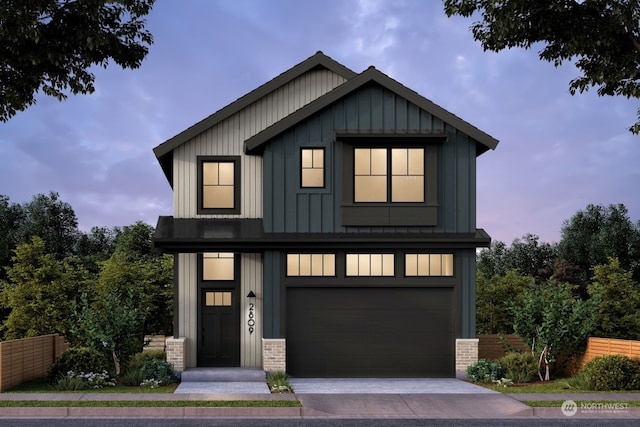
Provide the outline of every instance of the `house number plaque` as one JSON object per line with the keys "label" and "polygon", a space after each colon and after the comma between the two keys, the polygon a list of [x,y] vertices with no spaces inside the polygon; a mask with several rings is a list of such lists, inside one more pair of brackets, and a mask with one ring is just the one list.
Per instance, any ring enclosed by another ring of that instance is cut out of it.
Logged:
{"label": "house number plaque", "polygon": [[251,334],[253,334],[255,324],[254,303],[249,303],[249,310],[248,319],[247,323],[250,335]]}

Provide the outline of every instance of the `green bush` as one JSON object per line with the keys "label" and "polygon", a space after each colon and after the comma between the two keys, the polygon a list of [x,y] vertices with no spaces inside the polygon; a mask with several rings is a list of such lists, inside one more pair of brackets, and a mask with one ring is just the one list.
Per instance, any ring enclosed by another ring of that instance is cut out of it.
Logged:
{"label": "green bush", "polygon": [[271,372],[267,375],[267,383],[269,388],[272,393],[292,393],[293,390],[289,382],[289,376],[285,372],[279,371]]}
{"label": "green bush", "polygon": [[82,347],[68,349],[60,355],[49,369],[48,374],[49,379],[56,382],[67,376],[69,371],[86,373],[107,371],[110,375],[112,372],[112,364],[107,355],[99,352],[91,348]]}
{"label": "green bush", "polygon": [[100,373],[90,372],[86,373],[69,371],[66,375],[59,380],[54,386],[55,390],[64,391],[71,390],[71,391],[87,389],[97,389],[106,387],[115,386],[115,382],[106,371]]}
{"label": "green bush", "polygon": [[145,361],[139,369],[142,373],[145,381],[148,380],[155,380],[158,385],[167,385],[176,382],[177,380],[172,364],[162,360],[156,359],[152,359]]}
{"label": "green bush", "polygon": [[527,352],[510,352],[497,361],[504,368],[504,376],[516,383],[526,383],[532,381],[538,375],[538,362],[532,354]]}
{"label": "green bush", "polygon": [[161,350],[146,350],[141,352],[134,354],[130,359],[127,366],[129,370],[138,370],[146,361],[154,359],[165,361],[166,359],[166,355],[165,351]]}
{"label": "green bush", "polygon": [[485,359],[480,359],[479,361],[471,365],[467,369],[467,376],[469,380],[475,382],[490,383],[495,380],[498,380],[504,377],[504,371],[501,365],[497,362]]}
{"label": "green bush", "polygon": [[121,373],[120,382],[122,385],[136,387],[140,386],[143,381],[145,380],[143,372],[139,368],[133,369],[130,366],[122,375]]}
{"label": "green bush", "polygon": [[616,390],[635,390],[640,388],[640,363],[622,355],[610,355],[606,356],[600,356],[591,360],[586,364],[581,372],[591,390],[603,391]]}

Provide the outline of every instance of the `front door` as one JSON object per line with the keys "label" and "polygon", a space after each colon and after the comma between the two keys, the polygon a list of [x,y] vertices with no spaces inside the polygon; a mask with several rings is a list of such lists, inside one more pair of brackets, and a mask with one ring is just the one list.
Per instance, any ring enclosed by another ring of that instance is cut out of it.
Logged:
{"label": "front door", "polygon": [[238,292],[234,289],[203,289],[201,295],[200,333],[198,350],[198,366],[215,366],[220,367],[239,366],[239,326],[240,322]]}

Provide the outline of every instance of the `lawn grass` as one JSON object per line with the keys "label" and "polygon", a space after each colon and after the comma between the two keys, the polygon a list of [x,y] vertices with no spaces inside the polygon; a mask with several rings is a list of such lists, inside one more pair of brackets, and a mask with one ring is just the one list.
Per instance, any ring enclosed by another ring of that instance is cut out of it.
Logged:
{"label": "lawn grass", "polygon": [[65,391],[57,390],[54,386],[50,384],[46,378],[41,378],[26,382],[4,393],[91,393],[173,393],[179,384],[174,384],[157,388],[143,387],[136,387],[119,385],[96,389],[89,389],[73,391]]}
{"label": "lawn grass", "polygon": [[108,401],[64,400],[52,400],[48,401],[38,400],[4,400],[0,402],[0,407],[301,407],[300,401],[294,400],[231,400],[227,401],[215,400],[164,400],[158,401],[148,400],[112,400]]}
{"label": "lawn grass", "polygon": [[[575,400],[576,403],[579,408],[582,405],[614,405],[620,407],[640,407],[640,400],[629,401],[613,400]],[[524,400],[521,402],[531,407],[561,407],[565,400]]]}
{"label": "lawn grass", "polygon": [[[504,387],[491,384],[477,384],[489,389],[503,393],[513,394],[526,393],[600,393],[604,393],[600,391],[585,390],[569,386],[569,378],[561,378],[546,382],[537,382],[529,384],[521,384],[513,386]],[[625,393],[640,393],[639,389],[632,391],[607,391],[606,394]]]}

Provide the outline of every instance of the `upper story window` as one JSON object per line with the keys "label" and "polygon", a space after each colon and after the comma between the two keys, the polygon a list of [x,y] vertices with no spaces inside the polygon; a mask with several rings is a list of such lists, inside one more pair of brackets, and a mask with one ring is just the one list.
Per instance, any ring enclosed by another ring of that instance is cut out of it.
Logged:
{"label": "upper story window", "polygon": [[424,133],[413,131],[402,133],[395,131],[385,132],[371,132],[335,131],[336,142],[341,146],[342,162],[341,191],[341,226],[438,226],[439,192],[438,183],[443,181],[439,177],[438,170],[440,145],[447,139],[447,133],[426,131]]}
{"label": "upper story window", "polygon": [[354,148],[354,202],[424,202],[424,148]]}
{"label": "upper story window", "polygon": [[236,156],[202,156],[198,158],[198,214],[231,214],[240,213],[240,157]]}
{"label": "upper story window", "polygon": [[202,280],[206,281],[211,280],[215,281],[222,280],[234,280],[235,274],[234,253],[203,253],[202,270]]}
{"label": "upper story window", "polygon": [[324,148],[301,148],[301,188],[321,188],[325,187],[325,152]]}

